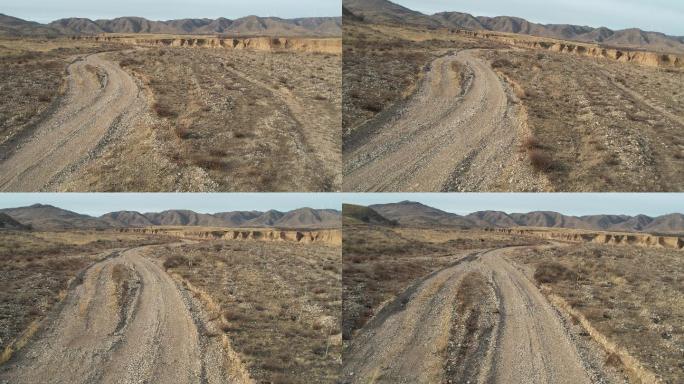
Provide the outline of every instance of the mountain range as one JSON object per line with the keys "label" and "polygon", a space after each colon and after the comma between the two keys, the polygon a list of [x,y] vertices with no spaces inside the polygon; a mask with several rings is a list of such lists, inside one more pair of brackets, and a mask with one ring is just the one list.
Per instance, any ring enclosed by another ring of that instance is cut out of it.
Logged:
{"label": "mountain range", "polygon": [[343,0],[343,15],[346,20],[362,20],[370,23],[403,25],[433,29],[440,28],[478,30],[521,34],[542,37],[591,43],[597,43],[607,46],[626,47],[678,53],[684,53],[684,36],[670,36],[662,33],[646,31],[636,28],[620,30],[614,30],[604,27],[594,27],[565,24],[544,24],[534,23],[518,17],[502,16],[494,17],[474,16],[467,13],[457,12],[443,12],[432,15],[426,15],[386,0]]}
{"label": "mountain range", "polygon": [[224,18],[210,19],[184,19],[161,21],[154,21],[139,17],[123,17],[112,19],[105,19],[93,20],[85,18],[67,18],[58,20],[45,24],[29,21],[6,15],[0,13],[0,36],[51,36],[74,35],[91,35],[103,33],[123,33],[128,34],[135,33],[213,35],[248,36],[315,36],[326,37],[341,36],[341,29],[342,21],[341,17],[320,17],[285,19],[274,17],[267,17],[249,16],[233,20]]}
{"label": "mountain range", "polygon": [[[602,215],[570,216],[555,212],[508,213],[497,211],[480,211],[463,216],[447,212],[417,202],[406,201],[398,203],[372,205],[367,208],[389,221],[397,221],[400,225],[422,227],[436,227],[480,228],[532,227],[563,228],[627,232],[670,233],[684,233],[684,215],[677,213],[655,217],[651,217],[644,215],[631,216],[627,215]],[[345,219],[354,215],[352,211],[348,211],[343,208]],[[376,217],[375,223],[382,223]]]}
{"label": "mountain range", "polygon": [[121,211],[108,213],[99,217],[93,217],[62,209],[49,205],[38,204],[27,207],[0,209],[0,229],[6,221],[9,229],[17,225],[28,226],[38,230],[99,229],[130,227],[167,226],[248,227],[307,228],[333,228],[340,227],[341,223],[340,212],[332,209],[320,209],[302,208],[286,212],[271,210],[265,212],[255,211],[247,211],[225,212],[210,214],[199,213],[187,210],[172,210],[156,213],[142,213],[130,211]]}

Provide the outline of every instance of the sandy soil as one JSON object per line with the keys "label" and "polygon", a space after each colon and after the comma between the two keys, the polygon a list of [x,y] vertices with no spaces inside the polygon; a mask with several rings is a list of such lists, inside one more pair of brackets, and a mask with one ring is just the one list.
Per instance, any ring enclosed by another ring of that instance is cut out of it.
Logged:
{"label": "sandy soil", "polygon": [[[464,348],[472,348],[478,359],[470,359],[465,374],[476,382],[573,383],[589,383],[595,381],[600,373],[591,372],[559,315],[533,283],[503,257],[516,248],[504,248],[499,250],[474,252],[454,265],[438,271],[419,281],[386,306],[353,340],[344,355],[343,381],[348,382],[427,383],[446,382],[445,370],[455,343]],[[472,328],[482,330],[474,340],[455,340],[450,334],[451,324],[460,321],[453,308],[458,305],[459,291],[473,288],[461,288],[465,277],[472,273],[478,273],[486,278],[484,290],[491,292],[492,298],[479,298],[484,302],[497,302],[495,311],[480,314]]]}
{"label": "sandy soil", "polygon": [[[515,152],[520,123],[516,115],[515,105],[509,102],[510,93],[491,67],[467,50],[435,60],[418,91],[394,116],[379,115],[355,136],[345,142],[343,189],[349,191],[436,191],[539,190],[544,189],[544,181],[527,169],[524,160]],[[466,68],[461,74],[454,67],[455,62]],[[509,176],[505,181],[503,175]]]}
{"label": "sandy soil", "polygon": [[33,136],[19,146],[15,152],[0,164],[0,189],[7,191],[31,191],[54,190],[56,185],[69,174],[98,151],[98,147],[104,144],[111,131],[122,125],[129,124],[143,106],[138,88],[132,78],[117,65],[102,58],[100,53],[77,59],[68,67],[69,77],[68,93],[56,112],[37,127]]}
{"label": "sandy soil", "polygon": [[82,276],[83,282],[74,289],[63,303],[61,310],[48,320],[44,331],[12,359],[0,374],[0,383],[32,383],[41,382],[64,383],[87,383],[91,382],[112,383],[167,382],[184,383],[211,382],[235,382],[236,378],[224,370],[224,355],[218,339],[206,337],[198,328],[203,323],[192,309],[195,304],[185,290],[180,290],[163,268],[140,255],[145,248],[132,248],[94,265]]}

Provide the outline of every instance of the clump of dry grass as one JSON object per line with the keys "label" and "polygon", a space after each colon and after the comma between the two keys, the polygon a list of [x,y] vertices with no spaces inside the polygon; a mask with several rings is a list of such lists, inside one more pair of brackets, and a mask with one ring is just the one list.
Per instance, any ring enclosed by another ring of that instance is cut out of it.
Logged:
{"label": "clump of dry grass", "polygon": [[578,275],[561,264],[556,262],[545,262],[538,265],[534,274],[535,280],[539,283],[552,283],[562,281],[572,281],[577,280]]}
{"label": "clump of dry grass", "polygon": [[554,164],[551,156],[547,153],[538,149],[534,149],[528,152],[528,156],[530,160],[531,165],[538,171],[547,172],[552,169]]}

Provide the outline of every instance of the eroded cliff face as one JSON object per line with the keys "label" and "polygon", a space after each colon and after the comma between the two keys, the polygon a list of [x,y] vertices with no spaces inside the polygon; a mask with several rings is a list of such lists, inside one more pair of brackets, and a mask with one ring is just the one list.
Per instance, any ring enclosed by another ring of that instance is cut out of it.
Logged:
{"label": "eroded cliff face", "polygon": [[481,38],[495,40],[513,46],[541,50],[546,50],[554,52],[569,53],[585,56],[608,59],[622,62],[633,63],[652,67],[675,68],[684,68],[684,56],[680,55],[634,50],[626,49],[608,48],[595,44],[568,42],[563,42],[555,40],[548,40],[529,37],[523,37],[519,38],[509,35],[502,35],[494,33],[478,31],[459,30],[452,32],[475,38]]}
{"label": "eroded cliff face", "polygon": [[503,228],[487,229],[490,231],[509,234],[528,235],[532,235],[552,240],[557,240],[573,242],[587,242],[612,245],[624,245],[675,249],[680,250],[684,249],[684,237],[674,236],[664,236],[648,234],[634,233],[622,233],[579,231],[574,230],[560,231],[537,229]]}
{"label": "eroded cliff face", "polygon": [[342,38],[281,38],[261,37],[239,38],[199,37],[186,37],[158,38],[151,36],[115,36],[101,35],[99,36],[91,36],[75,37],[75,39],[82,39],[103,42],[111,42],[137,46],[191,47],[196,48],[231,49],[239,50],[244,49],[273,52],[286,51],[333,54],[338,55],[342,54]]}
{"label": "eroded cliff face", "polygon": [[319,243],[323,243],[331,245],[342,245],[342,240],[341,231],[337,229],[305,230],[285,230],[269,228],[260,229],[224,228],[200,229],[189,227],[184,227],[180,228],[149,227],[145,228],[123,228],[118,230],[121,232],[168,235],[184,239],[199,240],[241,240],[264,241],[283,241],[300,243],[304,244]]}

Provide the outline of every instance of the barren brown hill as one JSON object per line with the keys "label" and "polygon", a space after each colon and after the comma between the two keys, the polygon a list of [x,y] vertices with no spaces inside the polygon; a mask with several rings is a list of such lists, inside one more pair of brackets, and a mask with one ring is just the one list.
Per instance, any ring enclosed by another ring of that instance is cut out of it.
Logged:
{"label": "barren brown hill", "polygon": [[217,213],[213,215],[220,218],[230,226],[241,226],[246,222],[250,220],[254,219],[262,215],[262,212],[256,211],[237,211],[233,212],[227,212]]}
{"label": "barren brown hill", "polygon": [[49,205],[36,204],[28,207],[12,208],[0,210],[0,212],[8,215],[17,221],[25,225],[31,225],[33,229],[46,231],[55,230],[77,229],[77,228],[100,229],[109,228],[112,226],[105,221],[89,216],[62,209]]}
{"label": "barren brown hill", "polygon": [[350,13],[361,16],[366,22],[385,24],[395,24],[436,28],[452,28],[522,34],[534,36],[601,44],[608,46],[625,47],[676,53],[684,53],[684,37],[672,36],[657,32],[645,31],[637,28],[633,28],[615,31],[605,27],[594,27],[563,24],[541,24],[530,22],[522,18],[506,16],[491,17],[477,16],[459,12],[443,12],[432,15],[427,15],[406,8],[385,0],[366,1],[362,0],[344,0],[344,5]]}
{"label": "barren brown hill", "polygon": [[149,218],[138,212],[132,211],[120,211],[108,213],[100,217],[100,219],[109,223],[115,227],[142,226],[149,226],[154,224]]}
{"label": "barren brown hill", "polygon": [[424,227],[425,226],[445,226],[467,228],[478,226],[475,222],[465,217],[443,211],[417,202],[405,201],[399,203],[372,205],[369,207],[378,213],[388,219],[397,221],[400,225]]}
{"label": "barren brown hill", "polygon": [[60,31],[52,27],[10,16],[0,13],[0,36],[8,36],[12,37],[27,36],[55,36],[60,34]]}
{"label": "barren brown hill", "polygon": [[361,223],[388,226],[393,226],[397,225],[397,221],[390,220],[381,215],[370,207],[368,207],[350,204],[343,204],[342,213],[345,224],[357,224]]}
{"label": "barren brown hill", "polygon": [[210,19],[184,19],[161,21],[154,21],[139,17],[121,17],[109,20],[108,19],[92,20],[85,18],[66,18],[57,20],[45,25],[16,19],[15,23],[22,23],[23,27],[16,35],[22,35],[28,32],[32,34],[42,34],[46,31],[50,31],[54,34],[75,35],[88,35],[104,33],[137,33],[160,34],[203,34],[287,36],[341,36],[341,17],[320,17],[285,19],[274,17],[261,17],[253,15],[233,20],[224,18]]}
{"label": "barren brown hill", "polygon": [[598,230],[630,232],[665,233],[684,233],[684,214],[676,213],[655,217],[651,217],[644,215],[631,216],[627,215],[597,215],[575,216],[565,215],[557,212],[543,211],[524,213],[508,213],[497,211],[481,211],[462,216],[437,209],[415,202],[404,201],[400,203],[373,205],[369,207],[388,219],[395,220],[404,226],[450,226],[466,228],[489,227],[501,228],[514,227],[555,228]]}
{"label": "barren brown hill", "polygon": [[286,213],[275,223],[277,227],[288,228],[310,228],[317,227],[326,228],[341,227],[340,213],[338,211],[329,209],[317,210],[306,207],[291,211]]}
{"label": "barren brown hill", "polygon": [[241,227],[247,228],[264,227],[293,228],[337,228],[341,226],[340,212],[330,209],[320,209],[302,208],[287,212],[281,212],[273,210],[265,212],[252,211],[248,212],[223,212],[214,214],[200,213],[189,210],[169,210],[161,212],[142,213],[131,211],[121,211],[108,213],[97,218],[61,209],[47,205],[37,204],[27,207],[4,209],[0,210],[0,214],[4,213],[13,219],[23,224],[32,226],[38,230],[98,229],[130,227],[165,226],[190,226],[236,228]]}
{"label": "barren brown hill", "polygon": [[0,213],[0,230],[22,230],[29,229],[29,227],[22,224],[14,219],[10,216],[4,213]]}

